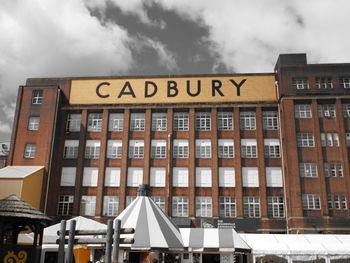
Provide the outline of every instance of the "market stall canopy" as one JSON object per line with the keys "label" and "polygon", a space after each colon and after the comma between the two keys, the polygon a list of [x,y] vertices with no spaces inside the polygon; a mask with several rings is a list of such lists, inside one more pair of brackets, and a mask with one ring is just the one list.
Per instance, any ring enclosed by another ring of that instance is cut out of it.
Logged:
{"label": "market stall canopy", "polygon": [[133,237],[135,242],[131,245],[126,245],[132,248],[130,249],[137,250],[166,249],[171,250],[183,250],[183,244],[181,235],[177,226],[173,222],[150,197],[150,191],[147,185],[143,185],[139,188],[137,197],[116,219],[121,220],[121,228],[134,228],[136,232],[132,235],[122,235],[122,237]]}
{"label": "market stall canopy", "polygon": [[198,252],[233,252],[250,253],[252,249],[248,245],[237,233],[234,229],[207,228],[179,228],[183,239],[184,245],[189,251]]}

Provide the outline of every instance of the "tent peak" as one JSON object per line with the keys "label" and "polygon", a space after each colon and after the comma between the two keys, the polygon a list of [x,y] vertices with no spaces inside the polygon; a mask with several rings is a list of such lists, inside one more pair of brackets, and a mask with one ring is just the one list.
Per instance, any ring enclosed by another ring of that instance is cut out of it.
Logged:
{"label": "tent peak", "polygon": [[137,195],[140,196],[149,196],[150,198],[151,194],[151,190],[150,185],[146,184],[143,184],[139,185],[139,187],[137,191]]}

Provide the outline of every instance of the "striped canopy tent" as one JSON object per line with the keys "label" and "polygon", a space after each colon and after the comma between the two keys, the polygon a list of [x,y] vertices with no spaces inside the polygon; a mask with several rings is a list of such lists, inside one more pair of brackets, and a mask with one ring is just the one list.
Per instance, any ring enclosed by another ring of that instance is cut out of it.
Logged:
{"label": "striped canopy tent", "polygon": [[138,196],[116,219],[121,220],[121,228],[135,228],[135,234],[121,235],[121,237],[128,238],[133,237],[135,242],[131,245],[121,245],[121,247],[129,247],[133,250],[171,250],[175,251],[183,250],[183,244],[181,235],[179,229],[172,221],[150,197],[150,190],[148,185],[141,185],[138,191]]}
{"label": "striped canopy tent", "polygon": [[237,253],[250,253],[251,249],[243,239],[239,235],[234,229],[203,228],[181,228],[180,230],[184,243],[184,247],[193,252],[207,252],[230,253],[234,252]]}

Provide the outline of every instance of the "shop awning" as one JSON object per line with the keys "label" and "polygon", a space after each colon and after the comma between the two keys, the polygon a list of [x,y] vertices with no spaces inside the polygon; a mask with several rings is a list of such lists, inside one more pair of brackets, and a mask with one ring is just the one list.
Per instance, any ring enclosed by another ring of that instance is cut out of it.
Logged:
{"label": "shop awning", "polygon": [[247,244],[237,233],[234,229],[203,228],[179,228],[183,239],[184,245],[189,251],[198,252],[237,252],[248,253],[252,250]]}

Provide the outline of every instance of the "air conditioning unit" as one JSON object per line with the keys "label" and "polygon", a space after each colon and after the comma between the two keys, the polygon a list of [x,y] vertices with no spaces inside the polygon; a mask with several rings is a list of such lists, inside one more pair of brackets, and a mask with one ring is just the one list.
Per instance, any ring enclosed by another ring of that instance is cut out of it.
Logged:
{"label": "air conditioning unit", "polygon": [[347,115],[349,118],[350,114],[350,110],[345,111],[347,112]]}
{"label": "air conditioning unit", "polygon": [[324,116],[326,117],[330,117],[330,112],[327,110],[328,111],[324,111]]}

